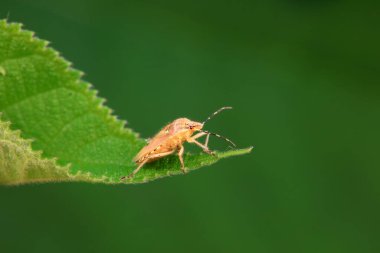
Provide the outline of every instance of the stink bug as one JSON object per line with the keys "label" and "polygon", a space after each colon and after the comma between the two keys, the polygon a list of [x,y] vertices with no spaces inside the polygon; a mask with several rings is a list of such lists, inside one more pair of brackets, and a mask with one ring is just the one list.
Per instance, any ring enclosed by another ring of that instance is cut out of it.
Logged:
{"label": "stink bug", "polygon": [[[226,109],[232,109],[232,107],[222,107],[211,115],[202,123],[192,121],[186,118],[180,118],[175,120],[166,126],[151,139],[145,147],[143,147],[133,160],[138,166],[130,175],[122,177],[121,180],[128,178],[132,178],[143,166],[145,164],[154,161],[177,151],[178,156],[181,164],[181,169],[185,174],[186,170],[184,164],[183,157],[184,149],[183,144],[185,141],[196,144],[203,149],[203,151],[211,155],[215,155],[215,153],[208,148],[209,135],[212,135],[225,140],[235,147],[237,146],[228,139],[219,135],[202,129],[205,123],[218,113]],[[206,140],[204,144],[197,141],[197,139],[205,135],[206,135]],[[196,132],[200,132],[194,135],[192,135]]]}

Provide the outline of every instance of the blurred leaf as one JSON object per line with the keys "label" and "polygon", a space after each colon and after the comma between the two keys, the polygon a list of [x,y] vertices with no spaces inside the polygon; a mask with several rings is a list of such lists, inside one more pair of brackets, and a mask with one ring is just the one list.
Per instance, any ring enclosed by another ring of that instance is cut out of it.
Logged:
{"label": "blurred leaf", "polygon": [[[96,96],[96,91],[90,88],[89,84],[81,80],[81,72],[71,68],[70,63],[65,60],[54,50],[48,47],[47,42],[34,37],[32,32],[22,30],[20,24],[8,23],[3,20],[0,24],[0,110],[2,114],[2,119],[11,123],[0,122],[0,184],[19,184],[35,182],[70,181],[79,181],[113,183],[122,183],[120,177],[127,175],[136,167],[132,160],[134,156],[145,143],[143,139],[138,138],[137,134],[124,126],[124,122],[111,115],[111,110],[103,105],[104,101]],[[135,177],[125,183],[136,183],[145,182],[162,177],[182,173],[179,169],[179,162],[177,156],[171,156],[145,166]],[[214,163],[221,158],[250,152],[251,148],[240,150],[233,150],[222,153],[215,157],[204,154],[195,155],[185,154],[185,166],[191,170]]]}

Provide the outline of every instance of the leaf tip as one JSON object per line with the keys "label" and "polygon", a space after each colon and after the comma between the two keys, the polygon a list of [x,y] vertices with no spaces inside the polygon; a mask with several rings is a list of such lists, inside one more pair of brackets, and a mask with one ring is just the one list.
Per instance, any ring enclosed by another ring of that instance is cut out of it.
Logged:
{"label": "leaf tip", "polygon": [[254,147],[252,146],[249,147],[241,149],[235,149],[220,153],[218,153],[218,158],[224,158],[232,156],[241,155],[247,154],[251,152]]}

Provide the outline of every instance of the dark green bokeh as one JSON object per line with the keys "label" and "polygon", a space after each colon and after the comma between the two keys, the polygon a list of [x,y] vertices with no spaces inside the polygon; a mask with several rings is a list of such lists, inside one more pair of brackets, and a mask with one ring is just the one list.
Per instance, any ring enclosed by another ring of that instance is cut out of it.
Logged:
{"label": "dark green bokeh", "polygon": [[[379,148],[380,78],[379,4],[343,1],[144,1],[88,0],[42,1],[0,0],[0,17],[25,24],[25,28],[36,31],[38,37],[51,41],[54,48],[86,74],[85,79],[92,82],[120,118],[128,120],[129,126],[146,138],[151,136],[167,122],[181,116],[201,121],[220,106],[231,105],[234,109],[209,122],[208,129],[226,135],[241,147],[256,146],[252,154],[228,159],[193,173],[135,186],[113,186],[82,184],[50,184],[0,188],[0,252],[310,252],[379,252],[380,174]],[[213,139],[211,145],[223,150],[226,144]]]}

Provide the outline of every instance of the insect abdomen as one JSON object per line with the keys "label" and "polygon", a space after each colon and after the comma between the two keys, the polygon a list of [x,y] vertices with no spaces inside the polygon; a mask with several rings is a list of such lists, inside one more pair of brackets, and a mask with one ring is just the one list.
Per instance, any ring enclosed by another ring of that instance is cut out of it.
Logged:
{"label": "insect abdomen", "polygon": [[162,142],[153,148],[152,143],[146,146],[138,153],[134,159],[134,161],[138,164],[148,159],[147,163],[148,162],[149,162],[159,159],[159,157],[153,158],[155,159],[150,159],[149,157],[155,154],[165,153],[168,152],[172,151],[174,152],[177,148],[179,146],[183,143],[182,139],[177,136],[174,136]]}

